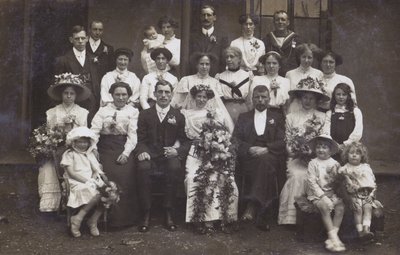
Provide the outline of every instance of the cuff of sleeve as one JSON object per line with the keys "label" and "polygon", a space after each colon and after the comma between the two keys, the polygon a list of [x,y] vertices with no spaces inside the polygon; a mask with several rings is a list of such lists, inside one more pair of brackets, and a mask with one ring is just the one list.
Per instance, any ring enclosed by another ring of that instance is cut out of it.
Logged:
{"label": "cuff of sleeve", "polygon": [[127,157],[129,157],[131,153],[131,151],[129,150],[125,150],[121,153]]}

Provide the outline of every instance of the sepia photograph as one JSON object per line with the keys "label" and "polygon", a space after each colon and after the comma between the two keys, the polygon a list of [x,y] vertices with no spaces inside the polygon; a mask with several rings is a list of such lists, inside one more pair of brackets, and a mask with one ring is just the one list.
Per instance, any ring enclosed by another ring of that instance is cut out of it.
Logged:
{"label": "sepia photograph", "polygon": [[0,254],[188,254],[192,255],[255,254],[282,255],[307,254],[400,254],[400,90],[399,86],[400,66],[400,0],[4,0],[0,0],[0,233]]}

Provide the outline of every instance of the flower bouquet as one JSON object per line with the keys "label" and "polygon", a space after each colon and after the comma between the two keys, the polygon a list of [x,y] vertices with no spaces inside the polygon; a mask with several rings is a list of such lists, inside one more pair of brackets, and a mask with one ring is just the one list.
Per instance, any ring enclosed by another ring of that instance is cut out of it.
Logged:
{"label": "flower bouquet", "polygon": [[234,189],[233,183],[234,179],[236,151],[234,144],[231,141],[231,135],[225,125],[215,120],[214,116],[210,111],[207,115],[207,119],[202,126],[202,131],[198,140],[194,142],[195,150],[195,155],[201,160],[201,164],[197,171],[194,181],[198,183],[192,196],[194,197],[192,222],[202,222],[209,206],[212,204],[215,190],[219,190],[217,195],[223,216],[223,222],[227,223],[231,221],[231,216],[228,212],[229,206],[233,203]]}
{"label": "flower bouquet", "polygon": [[66,134],[63,128],[59,127],[50,128],[47,124],[44,124],[39,127],[33,130],[32,134],[29,140],[28,150],[38,163],[41,164],[48,160],[52,158],[57,149],[57,147],[61,145],[65,140]]}
{"label": "flower bouquet", "polygon": [[120,193],[121,193],[117,186],[115,182],[111,181],[107,181],[105,186],[103,186],[100,190],[101,197],[101,201],[103,205],[106,209],[108,209],[113,205],[118,203],[120,199]]}
{"label": "flower bouquet", "polygon": [[302,160],[307,164],[313,158],[313,153],[311,149],[308,144],[309,141],[316,136],[322,133],[322,129],[323,123],[314,113],[311,118],[306,121],[303,128],[295,127],[287,127],[286,136],[285,140],[287,145],[290,149],[293,155],[293,158],[298,158]]}

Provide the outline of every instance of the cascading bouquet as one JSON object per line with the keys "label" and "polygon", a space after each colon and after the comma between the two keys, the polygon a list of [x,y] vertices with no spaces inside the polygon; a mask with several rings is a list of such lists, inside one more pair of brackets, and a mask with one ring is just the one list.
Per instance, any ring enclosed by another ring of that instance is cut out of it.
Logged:
{"label": "cascading bouquet", "polygon": [[39,127],[33,130],[32,134],[29,140],[28,150],[35,159],[37,163],[42,164],[46,161],[53,158],[53,156],[57,149],[65,140],[66,134],[63,128],[59,127],[50,128],[47,124],[44,124]]}
{"label": "cascading bouquet", "polygon": [[290,149],[293,154],[293,158],[298,158],[302,160],[307,164],[313,157],[313,153],[311,149],[308,144],[309,141],[316,136],[320,135],[322,132],[323,123],[321,119],[320,119],[313,113],[312,117],[305,122],[303,128],[287,126],[286,132],[286,136],[285,140],[287,145]]}
{"label": "cascading bouquet", "polygon": [[229,208],[234,200],[234,185],[233,187],[235,169],[236,149],[234,145],[231,141],[231,135],[225,125],[215,120],[214,116],[210,111],[207,115],[207,120],[203,123],[200,138],[194,142],[195,150],[195,154],[202,162],[196,173],[194,180],[197,184],[194,190],[193,212],[192,222],[203,222],[208,207],[211,206],[216,190],[219,190],[216,196],[218,198],[221,211],[223,214],[223,222],[228,223],[232,221],[232,217],[229,213]]}

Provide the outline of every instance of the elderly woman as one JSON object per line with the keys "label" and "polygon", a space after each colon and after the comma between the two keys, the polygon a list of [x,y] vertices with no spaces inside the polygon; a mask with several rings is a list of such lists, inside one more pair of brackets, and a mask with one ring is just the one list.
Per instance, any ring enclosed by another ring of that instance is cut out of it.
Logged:
{"label": "elderly woman", "polygon": [[173,107],[185,109],[192,109],[196,107],[196,103],[193,96],[189,94],[190,90],[196,85],[201,84],[209,86],[216,96],[207,102],[206,108],[210,110],[214,110],[218,108],[221,112],[227,124],[229,130],[232,132],[234,127],[233,122],[229,114],[220,98],[219,92],[219,81],[209,75],[210,70],[211,66],[214,62],[215,58],[212,54],[208,53],[196,53],[192,55],[192,62],[195,63],[197,70],[197,74],[192,75],[183,77],[179,82],[175,90],[174,91],[174,95],[172,99],[171,104]]}
{"label": "elderly woman", "polygon": [[[312,155],[300,153],[304,150],[298,150],[299,146],[306,148],[304,143],[300,142],[303,140],[307,142],[314,137],[322,134],[329,133],[329,128],[325,125],[325,114],[317,110],[317,102],[320,100],[329,101],[329,97],[323,92],[319,83],[311,78],[301,79],[296,88],[288,93],[292,96],[298,98],[300,102],[300,111],[288,114],[286,120],[286,141],[288,154],[289,158],[287,164],[287,180],[280,194],[280,202],[278,224],[296,224],[296,209],[294,205],[295,197],[305,195],[305,184],[308,161]],[[302,136],[302,140],[297,138]]]}
{"label": "elderly woman", "polygon": [[219,93],[222,97],[223,102],[229,113],[235,124],[240,113],[247,112],[250,108],[251,102],[249,95],[250,85],[250,81],[252,77],[252,73],[240,69],[241,64],[243,60],[242,53],[239,48],[235,47],[229,47],[224,50],[224,56],[226,64],[227,70],[215,76],[219,80],[220,84],[218,87]]}
{"label": "elderly woman", "polygon": [[174,67],[178,67],[180,63],[180,50],[181,40],[175,37],[175,30],[178,29],[178,23],[173,18],[166,16],[163,17],[158,20],[158,26],[164,36],[164,47],[169,50],[172,54],[172,57],[169,63],[169,66],[173,68]]}
{"label": "elderly woman", "polygon": [[[215,231],[213,223],[220,220],[223,225],[237,220],[238,202],[238,190],[234,178],[233,172],[222,171],[218,167],[213,171],[205,171],[201,166],[209,156],[199,153],[200,150],[196,143],[200,138],[203,131],[203,125],[205,122],[210,123],[211,120],[209,115],[212,114],[217,121],[227,128],[227,125],[221,112],[216,108],[212,113],[206,106],[208,101],[214,97],[214,91],[207,85],[200,84],[193,86],[190,90],[190,95],[193,99],[195,103],[195,107],[191,109],[182,111],[185,117],[185,129],[187,137],[193,141],[186,163],[186,173],[185,184],[187,196],[186,218],[186,222],[192,222],[197,224],[197,231],[202,234]],[[228,195],[224,194],[222,190],[231,190]],[[204,204],[204,200],[211,201],[210,203]],[[232,157],[225,160],[236,160]],[[211,187],[213,181],[217,184]],[[228,189],[223,188],[229,185]],[[206,187],[202,186],[206,183]],[[205,197],[201,197],[203,193]],[[205,178],[200,178],[205,175]],[[223,203],[226,205],[225,209]]]}
{"label": "elderly woman", "polygon": [[157,70],[155,72],[151,72],[143,77],[142,82],[140,89],[140,104],[143,109],[148,109],[155,104],[156,99],[154,93],[156,83],[161,80],[165,80],[169,82],[174,88],[178,82],[178,80],[175,76],[168,72],[167,67],[173,56],[171,52],[165,48],[157,48],[151,52],[150,57],[155,61]]}
{"label": "elderly woman", "polygon": [[[294,90],[301,79],[305,78],[310,77],[314,79],[322,80],[323,73],[319,70],[312,67],[315,59],[321,50],[315,45],[310,43],[305,43],[298,46],[295,50],[296,61],[300,65],[295,69],[291,70],[286,73],[286,78],[290,79],[290,90]],[[289,108],[289,113],[292,112],[300,110],[300,102],[295,98],[291,98],[291,102]]]}
{"label": "elderly woman", "polygon": [[136,74],[128,70],[128,66],[133,56],[133,52],[129,49],[125,48],[119,48],[114,53],[116,65],[116,69],[105,74],[101,82],[101,97],[100,104],[102,107],[113,103],[113,98],[109,91],[111,85],[117,82],[123,82],[127,83],[130,87],[132,91],[132,96],[128,99],[128,103],[137,108],[139,107],[139,95],[140,81]]}
{"label": "elderly woman", "polygon": [[122,192],[119,203],[113,207],[110,216],[110,225],[114,227],[130,226],[134,224],[137,216],[137,200],[134,169],[134,157],[132,152],[135,148],[137,144],[137,131],[138,110],[127,103],[132,94],[132,90],[128,84],[123,82],[118,82],[111,85],[109,92],[112,96],[114,102],[99,109],[92,121],[92,129],[99,138],[98,149],[101,162],[109,180],[113,181],[121,188]]}
{"label": "elderly woman", "polygon": [[[344,83],[350,86],[351,92],[351,97],[356,104],[356,100],[355,87],[353,81],[349,78],[343,75],[337,74],[335,68],[343,63],[342,57],[336,53],[332,51],[324,51],[321,56],[321,63],[320,63],[323,74],[322,80],[326,86],[325,88],[328,95],[332,98],[332,93],[335,87],[340,83]],[[323,109],[328,110],[329,108],[329,102],[319,106]]]}
{"label": "elderly woman", "polygon": [[230,46],[239,48],[242,53],[243,57],[243,69],[247,71],[256,71],[259,58],[265,54],[265,46],[262,40],[258,39],[254,37],[255,26],[259,23],[259,19],[257,16],[249,15],[241,15],[239,18],[239,23],[241,26],[242,36],[236,39],[231,42]]}
{"label": "elderly woman", "polygon": [[286,114],[287,109],[288,105],[290,85],[290,81],[288,79],[281,76],[280,77],[278,73],[282,63],[282,58],[280,54],[274,51],[270,51],[261,57],[259,61],[263,64],[265,68],[266,74],[262,76],[255,76],[252,81],[250,88],[250,99],[252,95],[253,88],[259,85],[267,86],[270,92],[271,90],[270,97],[269,107],[278,109],[282,114]]}
{"label": "elderly woman", "polygon": [[[81,102],[87,99],[91,94],[90,90],[85,86],[83,84],[83,80],[79,79],[79,75],[66,74],[55,75],[55,84],[51,85],[47,91],[49,96],[56,101],[61,101],[61,103],[54,107],[46,111],[47,125],[50,128],[58,128],[64,130],[64,132],[69,132],[72,128],[82,126],[87,126],[88,111],[75,103],[76,102]],[[49,160],[39,167],[38,184],[38,188],[40,199],[39,211],[46,212],[57,211],[60,205],[61,193],[58,179],[53,160]],[[60,151],[60,156],[63,151]]]}

